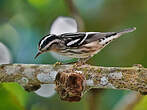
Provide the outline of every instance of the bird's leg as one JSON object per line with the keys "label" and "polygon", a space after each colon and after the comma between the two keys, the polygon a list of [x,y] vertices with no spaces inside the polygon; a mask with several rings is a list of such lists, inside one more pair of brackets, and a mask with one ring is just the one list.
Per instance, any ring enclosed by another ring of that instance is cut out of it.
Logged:
{"label": "bird's leg", "polygon": [[86,62],[92,57],[90,56],[86,58],[80,58],[79,61],[78,60],[75,64],[79,66],[86,64]]}
{"label": "bird's leg", "polygon": [[64,63],[60,62],[56,62],[53,66],[55,67],[59,65],[62,65]]}
{"label": "bird's leg", "polygon": [[92,57],[90,56],[86,58],[81,58],[77,60],[79,61],[75,61],[66,63],[56,62],[55,65],[66,64],[74,64],[76,66],[80,66],[86,64],[86,62]]}
{"label": "bird's leg", "polygon": [[77,61],[74,61],[65,63],[63,64],[73,64],[79,62]]}

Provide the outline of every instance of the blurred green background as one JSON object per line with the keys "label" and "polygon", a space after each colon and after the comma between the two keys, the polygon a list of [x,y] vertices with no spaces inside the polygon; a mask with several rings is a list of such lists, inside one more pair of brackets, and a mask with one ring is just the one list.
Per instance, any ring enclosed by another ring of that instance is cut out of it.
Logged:
{"label": "blurred green background", "polygon": [[[99,31],[103,32],[110,31],[118,31],[125,28],[132,27],[136,27],[137,29],[135,32],[127,34],[120,38],[116,40],[106,47],[98,54],[93,57],[89,62],[94,65],[109,66],[131,66],[134,64],[141,64],[145,67],[147,67],[146,57],[147,53],[146,46],[147,48],[147,30],[147,0],[73,0],[73,4],[78,12],[78,17],[79,15],[84,24],[84,31]],[[0,0],[0,42],[3,42],[9,49],[12,56],[13,63],[24,63],[28,64],[32,63],[39,64],[54,64],[57,60],[48,53],[42,55],[36,60],[33,59],[37,51],[38,42],[43,36],[49,32],[51,25],[56,18],[60,16],[68,16],[72,17],[73,14],[70,8],[71,3],[67,0]],[[65,102],[60,100],[57,94],[53,96],[48,98],[44,98],[39,96],[34,93],[29,93],[25,91],[17,84],[0,84],[0,110],[76,110],[113,110],[114,106],[116,106],[117,102],[121,100],[123,96],[131,92],[128,91],[112,90],[108,90],[100,91],[96,90],[90,92],[86,94],[80,102],[74,103]],[[133,110],[147,110],[147,98],[143,96],[143,99],[135,105]],[[91,107],[91,100],[95,104],[93,109]]]}

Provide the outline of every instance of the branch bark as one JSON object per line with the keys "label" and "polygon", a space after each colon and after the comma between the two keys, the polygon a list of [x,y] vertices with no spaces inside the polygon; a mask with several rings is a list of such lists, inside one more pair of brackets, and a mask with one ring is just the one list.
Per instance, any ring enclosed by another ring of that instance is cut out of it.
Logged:
{"label": "branch bark", "polygon": [[92,88],[122,89],[136,91],[145,94],[147,93],[147,68],[143,68],[142,66],[124,67],[105,67],[86,65],[56,65],[47,65],[27,64],[2,64],[4,65],[0,65],[0,81],[1,83],[6,82],[16,82],[23,86],[26,90],[31,91],[37,90],[40,86],[42,84],[56,84],[56,90],[59,94],[61,98],[61,99],[69,101],[79,101],[84,92]]}

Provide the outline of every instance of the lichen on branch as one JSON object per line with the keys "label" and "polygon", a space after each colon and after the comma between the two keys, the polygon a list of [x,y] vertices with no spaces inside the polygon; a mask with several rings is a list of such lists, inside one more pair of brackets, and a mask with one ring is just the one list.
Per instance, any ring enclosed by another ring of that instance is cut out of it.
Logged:
{"label": "lichen on branch", "polygon": [[38,89],[39,88],[41,84],[56,84],[56,90],[59,94],[61,98],[61,99],[69,101],[78,101],[80,100],[82,95],[88,90],[92,88],[96,88],[117,89],[123,89],[135,91],[145,94],[147,93],[147,69],[142,67],[143,66],[123,67],[108,67],[92,66],[87,64],[79,66],[71,65],[47,65],[27,64],[3,64],[1,65],[0,66],[0,81],[1,83],[6,82],[16,82],[23,86],[26,90],[30,91],[34,91]]}

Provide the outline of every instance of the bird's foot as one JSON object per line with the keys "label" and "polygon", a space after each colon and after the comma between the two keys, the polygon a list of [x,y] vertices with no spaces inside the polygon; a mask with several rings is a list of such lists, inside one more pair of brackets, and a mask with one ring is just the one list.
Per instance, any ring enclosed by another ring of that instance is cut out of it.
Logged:
{"label": "bird's foot", "polygon": [[76,62],[75,65],[80,66],[87,64],[87,61],[92,57],[88,56],[90,57],[84,58],[78,59],[80,60]]}
{"label": "bird's foot", "polygon": [[72,64],[75,66],[80,66],[86,64],[86,62],[80,61],[75,61],[73,62],[63,63],[67,65]]}
{"label": "bird's foot", "polygon": [[74,67],[78,67],[86,64],[86,62],[80,61],[76,61],[78,62],[74,63],[73,67],[74,65]]}
{"label": "bird's foot", "polygon": [[140,64],[133,64],[133,67],[141,68],[145,68]]}
{"label": "bird's foot", "polygon": [[56,62],[53,66],[55,67],[59,65],[60,65],[64,64],[60,62]]}

